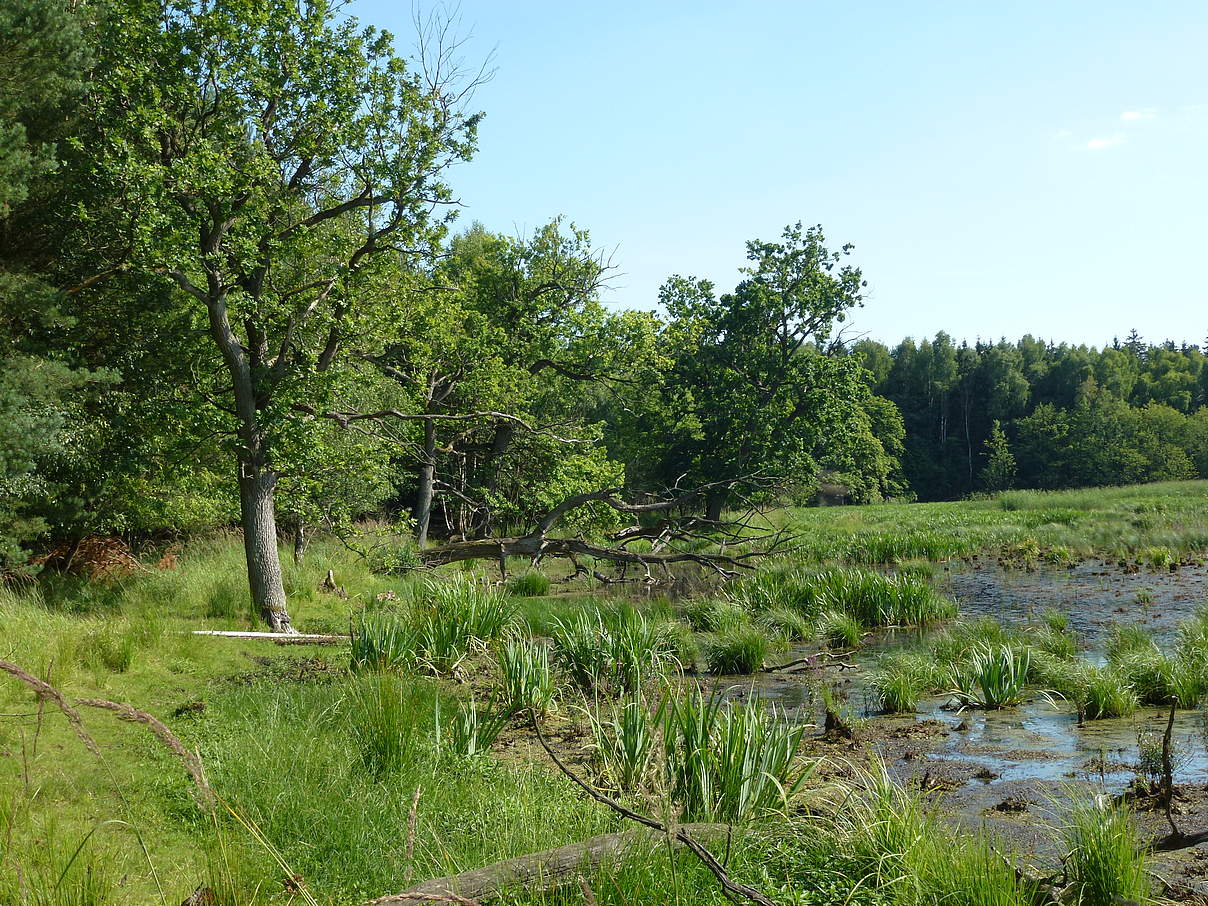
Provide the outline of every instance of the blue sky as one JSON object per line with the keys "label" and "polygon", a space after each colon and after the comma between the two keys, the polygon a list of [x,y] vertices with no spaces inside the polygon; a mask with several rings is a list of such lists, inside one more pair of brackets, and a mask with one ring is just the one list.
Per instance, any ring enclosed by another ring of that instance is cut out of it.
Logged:
{"label": "blue sky", "polygon": [[[460,11],[467,63],[494,53],[495,77],[477,92],[475,105],[486,112],[479,153],[452,177],[469,221],[515,235],[561,214],[590,230],[595,244],[612,250],[620,272],[605,298],[614,306],[653,307],[658,287],[673,272],[711,278],[724,290],[734,286],[747,238],[772,238],[789,222],[821,223],[834,247],[850,241],[871,288],[866,306],[853,317],[853,329],[886,342],[945,330],[961,340],[1026,334],[1101,345],[1135,326],[1145,338],[1202,341],[1208,332],[1208,2],[806,3],[463,2]],[[353,0],[353,14],[394,31],[403,49],[414,40],[409,3]]]}

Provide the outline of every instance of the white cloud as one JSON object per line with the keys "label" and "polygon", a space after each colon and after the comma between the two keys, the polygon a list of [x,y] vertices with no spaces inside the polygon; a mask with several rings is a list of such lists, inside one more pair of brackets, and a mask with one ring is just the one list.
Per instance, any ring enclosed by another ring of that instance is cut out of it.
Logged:
{"label": "white cloud", "polygon": [[1086,148],[1090,150],[1100,150],[1123,144],[1126,140],[1124,136],[1119,134],[1109,137],[1099,137],[1093,138],[1087,142]]}
{"label": "white cloud", "polygon": [[1122,121],[1131,122],[1154,119],[1157,117],[1157,111],[1153,108],[1147,108],[1139,110],[1131,110],[1122,112],[1120,118]]}

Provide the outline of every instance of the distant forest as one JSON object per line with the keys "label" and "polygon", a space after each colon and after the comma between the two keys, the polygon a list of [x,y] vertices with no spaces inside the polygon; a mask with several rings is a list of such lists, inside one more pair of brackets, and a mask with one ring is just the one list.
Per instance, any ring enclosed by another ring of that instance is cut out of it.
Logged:
{"label": "distant forest", "polygon": [[870,375],[873,392],[892,401],[901,413],[905,432],[901,461],[905,490],[924,500],[954,499],[975,492],[1018,487],[1048,489],[1208,477],[1208,356],[1197,346],[1145,342],[1136,331],[1102,349],[1046,342],[1029,335],[1016,342],[956,344],[945,332],[917,343],[908,338],[892,349],[876,341],[860,340],[852,349]]}

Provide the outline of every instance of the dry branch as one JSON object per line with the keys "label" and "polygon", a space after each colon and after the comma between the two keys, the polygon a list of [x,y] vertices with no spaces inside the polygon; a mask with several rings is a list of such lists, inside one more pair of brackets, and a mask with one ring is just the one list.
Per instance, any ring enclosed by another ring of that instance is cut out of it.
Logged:
{"label": "dry branch", "polygon": [[316,644],[336,644],[350,641],[350,637],[346,635],[310,634],[297,633],[286,636],[280,633],[270,632],[241,631],[193,630],[189,634],[246,640],[271,641],[279,645]]}

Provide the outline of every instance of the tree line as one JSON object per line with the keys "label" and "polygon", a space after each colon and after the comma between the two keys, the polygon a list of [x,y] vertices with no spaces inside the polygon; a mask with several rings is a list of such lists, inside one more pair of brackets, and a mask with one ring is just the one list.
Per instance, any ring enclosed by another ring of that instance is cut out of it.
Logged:
{"label": "tree line", "polygon": [[697,558],[701,540],[727,532],[724,514],[751,503],[810,500],[821,484],[848,501],[947,497],[1014,484],[1104,483],[1205,474],[1202,355],[1196,350],[1126,344],[1103,352],[1033,342],[956,348],[947,337],[896,347],[844,340],[843,324],[863,300],[865,282],[848,246],[830,247],[821,228],[790,225],[773,239],[747,243],[747,265],[727,292],[697,277],[670,276],[653,311],[611,310],[600,301],[614,267],[584,230],[559,216],[524,237],[459,224],[450,173],[474,157],[481,120],[472,98],[485,73],[463,65],[449,21],[420,18],[416,53],[401,58],[390,35],[349,18],[338,5],[257,0],[0,0],[0,409],[0,572],[27,570],[30,554],[97,534],[160,538],[234,524],[242,528],[251,596],[273,629],[290,629],[278,543],[290,539],[299,554],[315,528],[362,540],[372,519],[415,538],[412,546],[364,546],[389,569],[438,544],[475,554],[487,549],[615,556],[620,562]]}
{"label": "tree line", "polygon": [[1134,329],[1124,341],[1117,339],[1102,348],[1046,342],[1029,335],[1016,342],[957,344],[944,332],[918,342],[908,338],[892,349],[872,340],[857,341],[852,350],[869,373],[874,392],[894,401],[907,428],[902,468],[912,492],[924,500],[955,499],[970,493],[1016,487],[1048,489],[1208,477],[1208,357],[1200,347],[1172,342],[1146,343]]}

